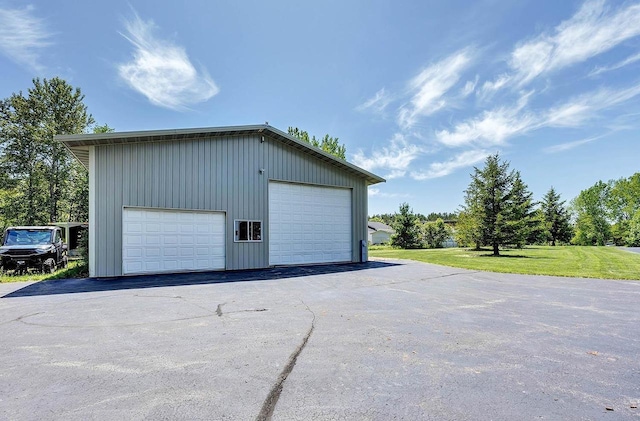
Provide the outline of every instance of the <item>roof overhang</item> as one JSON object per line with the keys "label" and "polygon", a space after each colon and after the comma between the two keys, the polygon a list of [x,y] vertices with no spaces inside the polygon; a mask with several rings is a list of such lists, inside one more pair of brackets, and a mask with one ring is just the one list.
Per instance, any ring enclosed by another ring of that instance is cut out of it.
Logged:
{"label": "roof overhang", "polygon": [[265,124],[261,125],[253,125],[199,128],[141,131],[70,135],[57,135],[54,139],[64,144],[73,155],[87,168],[89,167],[89,147],[94,146],[155,142],[176,141],[238,135],[257,134],[265,134],[288,145],[311,155],[330,165],[335,166],[365,179],[369,185],[385,182],[385,179],[343,160],[271,126]]}

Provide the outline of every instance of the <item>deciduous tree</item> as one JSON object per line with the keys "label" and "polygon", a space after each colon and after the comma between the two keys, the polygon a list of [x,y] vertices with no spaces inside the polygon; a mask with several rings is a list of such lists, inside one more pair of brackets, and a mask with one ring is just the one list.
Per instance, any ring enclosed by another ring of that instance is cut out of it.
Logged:
{"label": "deciduous tree", "polygon": [[315,136],[310,137],[307,131],[303,131],[296,127],[288,127],[288,134],[295,137],[323,150],[324,151],[344,160],[346,159],[346,148],[344,144],[340,144],[338,138],[331,137],[327,134],[322,138],[317,140]]}
{"label": "deciduous tree", "polygon": [[26,96],[21,92],[12,95],[0,103],[0,142],[2,146],[2,161],[9,172],[9,176],[16,181],[16,188],[22,198],[19,215],[20,222],[28,224],[55,222],[64,212],[60,205],[68,198],[68,185],[72,159],[63,145],[54,140],[54,135],[83,133],[94,121],[83,102],[84,96],[78,88],[74,88],[62,79],[56,77],[49,80],[36,78]]}
{"label": "deciduous tree", "polygon": [[450,237],[451,233],[449,229],[441,218],[439,218],[435,221],[428,221],[421,224],[421,234],[422,242],[426,248],[442,248],[445,241]]}
{"label": "deciduous tree", "polygon": [[572,200],[571,207],[576,216],[575,225],[575,233],[572,242],[578,245],[605,245],[611,234],[611,226],[609,222],[607,208],[606,206],[610,189],[610,184],[599,181],[590,188],[581,191],[579,195]]}

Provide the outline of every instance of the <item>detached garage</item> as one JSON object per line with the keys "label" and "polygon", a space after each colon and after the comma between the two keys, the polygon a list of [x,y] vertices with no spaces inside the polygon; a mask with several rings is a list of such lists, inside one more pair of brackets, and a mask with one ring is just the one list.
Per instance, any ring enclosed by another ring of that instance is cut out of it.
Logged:
{"label": "detached garage", "polygon": [[367,186],[385,180],[268,125],[246,126],[76,135],[57,137],[89,171],[90,193],[89,239],[90,243],[89,270],[92,277],[191,271],[253,269],[273,266],[365,261],[366,256],[361,247],[367,240]]}

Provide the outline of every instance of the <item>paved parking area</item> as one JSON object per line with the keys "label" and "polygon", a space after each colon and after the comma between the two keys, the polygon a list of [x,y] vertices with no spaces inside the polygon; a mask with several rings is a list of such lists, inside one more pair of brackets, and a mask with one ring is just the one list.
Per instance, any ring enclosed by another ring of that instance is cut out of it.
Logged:
{"label": "paved parking area", "polygon": [[640,419],[640,368],[640,282],[525,276],[477,272],[404,261],[388,261],[354,265],[131,278],[115,280],[53,281],[35,284],[0,284],[0,419],[29,420],[177,419],[372,420],[479,420],[547,419],[558,420],[609,419]]}

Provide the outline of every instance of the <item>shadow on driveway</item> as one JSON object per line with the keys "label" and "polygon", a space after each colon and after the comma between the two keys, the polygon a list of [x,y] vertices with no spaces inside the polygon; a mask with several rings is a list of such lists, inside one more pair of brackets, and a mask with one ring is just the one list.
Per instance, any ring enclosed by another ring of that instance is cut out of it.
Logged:
{"label": "shadow on driveway", "polygon": [[384,262],[371,261],[366,263],[359,263],[320,265],[296,267],[281,267],[265,269],[215,272],[204,272],[169,274],[143,275],[108,278],[94,278],[51,280],[37,282],[3,296],[2,298],[7,298],[92,292],[148,288],[173,286],[211,284],[220,283],[254,281],[270,280],[356,271],[394,266],[399,264]]}

